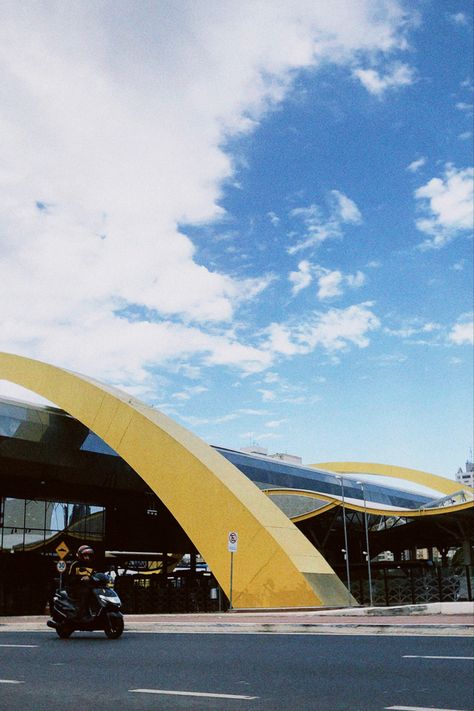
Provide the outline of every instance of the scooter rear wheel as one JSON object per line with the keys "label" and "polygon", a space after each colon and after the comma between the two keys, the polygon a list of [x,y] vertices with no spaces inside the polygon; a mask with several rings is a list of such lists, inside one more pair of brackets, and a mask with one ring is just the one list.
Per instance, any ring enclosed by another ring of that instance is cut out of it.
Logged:
{"label": "scooter rear wheel", "polygon": [[112,614],[107,614],[104,625],[104,631],[106,635],[110,639],[115,639],[119,638],[122,634],[124,629],[124,621],[122,615]]}

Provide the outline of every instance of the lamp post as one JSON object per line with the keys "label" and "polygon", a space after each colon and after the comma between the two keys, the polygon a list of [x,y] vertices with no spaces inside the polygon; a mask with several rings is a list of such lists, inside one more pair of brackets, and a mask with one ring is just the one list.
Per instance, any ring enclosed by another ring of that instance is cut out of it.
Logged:
{"label": "lamp post", "polygon": [[344,554],[346,566],[346,574],[348,594],[348,603],[350,607],[352,605],[351,584],[350,575],[349,558],[349,554],[348,541],[346,520],[345,509],[344,486],[343,476],[335,476],[340,481],[341,485],[342,513],[343,520],[344,540],[344,549],[341,550]]}
{"label": "lamp post", "polygon": [[366,551],[363,552],[366,556],[368,571],[369,599],[371,608],[373,605],[372,580],[371,573],[371,561],[370,556],[369,537],[368,526],[367,505],[364,482],[358,480],[357,484],[361,486],[363,495],[364,505],[364,519],[365,529]]}

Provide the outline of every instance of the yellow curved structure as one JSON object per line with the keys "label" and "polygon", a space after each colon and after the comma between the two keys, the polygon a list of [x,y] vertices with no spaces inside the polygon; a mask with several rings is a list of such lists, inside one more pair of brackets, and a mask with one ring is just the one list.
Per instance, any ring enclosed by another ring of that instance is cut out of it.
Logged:
{"label": "yellow curved structure", "polygon": [[6,379],[38,393],[69,413],[98,435],[126,461],[152,489],[178,521],[208,564],[225,593],[230,596],[230,554],[227,549],[229,531],[238,532],[238,551],[234,554],[232,602],[235,608],[267,608],[328,605],[346,605],[348,600],[347,589],[321,555],[285,515],[240,471],[207,444],[163,414],[121,391],[84,376],[39,361],[0,352],[0,379]]}
{"label": "yellow curved structure", "polygon": [[332,472],[341,473],[364,474],[390,477],[408,481],[430,488],[443,494],[450,495],[464,489],[472,494],[473,488],[450,479],[419,470],[396,466],[377,463],[361,462],[326,462],[309,465],[318,469],[326,469]]}
{"label": "yellow curved structure", "polygon": [[[389,509],[368,504],[364,505],[356,504],[349,502],[346,498],[343,508],[361,513],[366,513],[369,515],[390,517],[409,518],[429,517],[444,514],[449,514],[474,508],[474,501],[470,501],[437,507],[413,509]],[[270,498],[273,496],[294,496],[328,502],[327,504],[302,514],[291,516],[291,520],[296,523],[307,519],[316,517],[336,507],[342,507],[342,500],[338,497],[331,496],[331,495],[307,490],[291,489],[265,489],[264,491]]]}

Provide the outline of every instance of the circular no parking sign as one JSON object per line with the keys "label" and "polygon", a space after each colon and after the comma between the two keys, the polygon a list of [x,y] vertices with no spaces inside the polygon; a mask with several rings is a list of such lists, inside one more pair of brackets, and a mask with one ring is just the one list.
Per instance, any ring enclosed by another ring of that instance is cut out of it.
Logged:
{"label": "circular no parking sign", "polygon": [[237,550],[238,538],[238,533],[234,531],[230,531],[228,535],[228,550],[231,552],[236,552]]}

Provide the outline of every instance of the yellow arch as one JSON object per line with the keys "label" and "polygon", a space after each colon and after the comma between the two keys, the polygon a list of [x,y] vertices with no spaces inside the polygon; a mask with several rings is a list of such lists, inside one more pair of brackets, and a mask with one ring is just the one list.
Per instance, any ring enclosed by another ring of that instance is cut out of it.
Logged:
{"label": "yellow arch", "polygon": [[238,552],[234,556],[233,579],[233,606],[239,608],[266,608],[348,604],[347,590],[323,557],[294,525],[247,477],[204,442],[163,414],[121,391],[84,376],[39,361],[0,352],[0,377],[18,384],[38,393],[68,412],[103,439],[138,473],[174,515],[209,565],[224,591],[229,595],[230,557],[227,547],[228,531],[238,531]]}
{"label": "yellow arch", "polygon": [[463,489],[471,493],[474,491],[471,487],[454,481],[450,479],[419,470],[396,466],[377,463],[359,462],[324,462],[310,465],[312,468],[323,469],[338,473],[369,474],[396,478],[412,482],[424,486],[428,487],[443,494],[450,495],[458,492]]}

